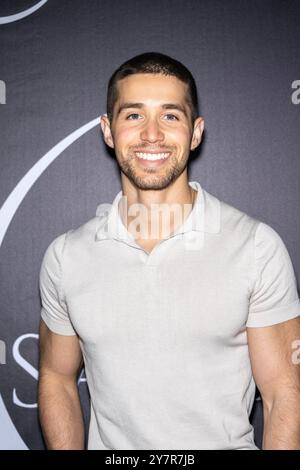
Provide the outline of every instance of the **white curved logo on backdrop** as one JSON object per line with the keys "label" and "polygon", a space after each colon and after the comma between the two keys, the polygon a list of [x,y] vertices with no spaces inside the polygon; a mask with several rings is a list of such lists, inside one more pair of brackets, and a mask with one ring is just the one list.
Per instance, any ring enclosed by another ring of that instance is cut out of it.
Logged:
{"label": "white curved logo on backdrop", "polygon": [[0,24],[5,24],[14,22],[22,19],[30,15],[42,7],[49,0],[42,0],[38,2],[38,3],[31,7],[23,11],[16,14],[11,15],[2,17],[0,17]]}
{"label": "white curved logo on backdrop", "polygon": [[[43,156],[24,176],[10,194],[4,203],[0,210],[0,248],[9,226],[18,208],[27,194],[38,179],[51,163],[67,148],[74,142],[90,130],[98,125],[100,121],[99,116],[73,132],[62,140]],[[27,449],[26,445],[19,434],[12,420],[11,420],[0,393],[0,449],[10,450],[11,449]]]}

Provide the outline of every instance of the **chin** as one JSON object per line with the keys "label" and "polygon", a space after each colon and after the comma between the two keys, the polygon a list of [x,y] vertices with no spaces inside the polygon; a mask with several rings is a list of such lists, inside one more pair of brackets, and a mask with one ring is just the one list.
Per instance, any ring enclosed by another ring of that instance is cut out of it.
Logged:
{"label": "chin", "polygon": [[172,172],[171,174],[162,176],[154,176],[149,175],[143,176],[139,176],[135,174],[128,174],[126,175],[134,185],[136,187],[142,190],[162,190],[168,187],[179,177],[181,173],[176,173]]}

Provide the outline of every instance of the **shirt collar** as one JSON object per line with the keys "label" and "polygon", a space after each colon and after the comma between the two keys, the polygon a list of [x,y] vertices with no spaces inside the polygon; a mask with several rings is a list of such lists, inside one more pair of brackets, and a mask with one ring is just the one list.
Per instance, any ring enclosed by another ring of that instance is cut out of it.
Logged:
{"label": "shirt collar", "polygon": [[[215,197],[204,190],[198,182],[193,181],[188,184],[197,191],[196,199],[192,210],[185,221],[171,236],[193,231],[212,233],[219,233],[221,227],[220,206],[220,201]],[[100,204],[97,209],[96,215],[100,217],[100,221],[96,231],[95,240],[98,241],[108,239],[116,239],[134,242],[134,237],[126,228],[123,223],[119,213],[119,203],[123,195],[121,190],[116,196],[112,204]]]}

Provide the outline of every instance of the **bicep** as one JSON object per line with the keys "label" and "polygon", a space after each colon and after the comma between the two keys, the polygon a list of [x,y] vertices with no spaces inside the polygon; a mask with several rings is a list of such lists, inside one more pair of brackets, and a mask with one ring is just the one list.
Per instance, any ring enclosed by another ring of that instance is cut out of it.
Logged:
{"label": "bicep", "polygon": [[295,350],[295,346],[300,338],[300,317],[295,318],[272,326],[253,328],[247,328],[248,343],[251,365],[254,379],[263,399],[268,403],[272,403],[275,397],[281,393],[285,394],[288,390],[299,389],[300,385],[300,375],[299,370],[300,366],[297,362],[293,360]]}
{"label": "bicep", "polygon": [[82,364],[82,355],[78,337],[75,335],[70,336],[60,335],[52,332],[47,326],[43,320],[41,320],[40,327],[40,373],[53,373],[68,378],[75,379]]}

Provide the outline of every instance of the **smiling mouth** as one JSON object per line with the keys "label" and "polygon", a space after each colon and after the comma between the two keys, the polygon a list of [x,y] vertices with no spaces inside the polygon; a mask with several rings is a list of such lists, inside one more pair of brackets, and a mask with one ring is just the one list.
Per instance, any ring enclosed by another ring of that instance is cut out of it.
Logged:
{"label": "smiling mouth", "polygon": [[153,161],[164,160],[168,158],[170,154],[170,152],[153,153],[145,152],[135,152],[136,157],[143,160]]}

